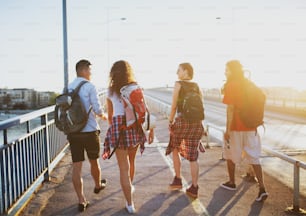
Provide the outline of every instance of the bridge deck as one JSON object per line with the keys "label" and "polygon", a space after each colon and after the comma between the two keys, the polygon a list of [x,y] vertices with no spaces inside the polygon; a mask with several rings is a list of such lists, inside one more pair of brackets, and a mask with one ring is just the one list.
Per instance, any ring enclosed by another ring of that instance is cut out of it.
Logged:
{"label": "bridge deck", "polygon": [[[274,178],[265,173],[265,180],[267,189],[269,193],[268,199],[263,203],[259,203],[255,201],[257,195],[258,189],[255,184],[244,182],[241,176],[244,173],[242,167],[236,171],[236,175],[238,190],[233,192],[225,190],[219,187],[219,184],[227,180],[226,163],[220,159],[222,154],[222,148],[218,147],[212,147],[199,157],[200,166],[199,187],[199,199],[193,200],[187,197],[183,191],[171,192],[167,187],[173,176],[170,158],[164,156],[164,147],[168,140],[167,120],[161,118],[157,123],[156,134],[158,142],[148,146],[142,156],[138,153],[136,158],[137,168],[134,183],[136,189],[134,198],[136,209],[138,210],[137,215],[191,215],[214,215],[286,215],[284,210],[292,204],[293,195],[292,190]],[[37,192],[24,210],[20,215],[74,215],[78,214],[77,207],[77,198],[71,180],[71,161],[69,151],[51,175],[53,179],[49,182],[44,184],[41,189]],[[86,210],[86,215],[123,215],[127,214],[124,208],[125,201],[120,187],[119,178],[119,172],[115,156],[111,160],[101,161],[102,172],[103,178],[108,178],[108,183],[107,188],[98,195],[93,193],[93,181],[90,174],[89,164],[85,161],[83,170],[84,184],[84,190],[87,198],[91,203],[90,207]],[[189,185],[191,181],[188,161],[183,160],[182,165],[182,175]],[[306,197],[300,198],[300,207],[306,210]],[[102,137],[105,133],[106,129],[106,123],[102,124]]]}

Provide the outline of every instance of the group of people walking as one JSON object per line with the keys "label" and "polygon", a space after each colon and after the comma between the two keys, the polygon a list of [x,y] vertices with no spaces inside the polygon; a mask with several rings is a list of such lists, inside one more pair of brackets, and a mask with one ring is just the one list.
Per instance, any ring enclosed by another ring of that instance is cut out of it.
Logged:
{"label": "group of people walking", "polygon": [[[94,180],[94,193],[98,193],[106,187],[107,181],[101,178],[101,170],[99,162],[100,152],[100,129],[96,119],[97,117],[108,121],[109,126],[104,140],[103,159],[108,158],[112,148],[117,147],[115,152],[120,174],[120,183],[126,202],[125,209],[130,213],[136,213],[133,198],[135,188],[133,184],[135,173],[135,159],[138,148],[143,153],[145,142],[152,143],[154,139],[154,129],[149,129],[147,137],[145,132],[133,127],[123,131],[119,130],[126,122],[124,105],[120,93],[121,88],[132,83],[137,83],[131,65],[126,61],[121,60],[114,63],[110,71],[108,89],[106,102],[107,106],[107,114],[105,114],[100,103],[96,87],[89,81],[80,88],[79,95],[86,108],[90,112],[87,124],[80,132],[67,135],[70,146],[73,164],[72,175],[72,182],[78,198],[78,211],[84,211],[90,203],[86,198],[83,190],[82,163],[85,159],[84,155],[86,151],[91,167],[91,174]],[[178,81],[175,82],[172,99],[171,110],[169,117],[169,144],[166,150],[166,155],[172,154],[175,175],[168,187],[172,190],[179,190],[183,188],[181,174],[181,156],[190,162],[191,184],[186,190],[186,194],[193,198],[197,198],[199,189],[198,183],[199,169],[198,158],[199,152],[206,152],[200,141],[205,132],[201,119],[189,121],[183,118],[182,114],[183,102],[182,98],[186,96],[182,92],[182,85],[193,86],[201,95],[201,91],[197,83],[192,81],[194,72],[191,63],[181,63],[177,71]],[[235,165],[241,161],[244,156],[254,169],[259,185],[259,193],[256,200],[261,201],[266,199],[268,195],[265,189],[261,166],[259,162],[261,147],[259,134],[255,132],[257,128],[248,128],[244,126],[234,108],[241,98],[241,83],[244,78],[242,65],[236,59],[227,63],[225,73],[227,80],[225,85],[223,103],[227,104],[227,116],[226,131],[224,135],[224,140],[229,143],[230,148],[225,148],[225,157],[227,162],[229,181],[219,186],[229,190],[236,190],[235,179]],[[68,85],[68,89],[72,90],[83,80],[91,81],[91,62],[83,59],[76,64],[76,71],[77,77]]]}

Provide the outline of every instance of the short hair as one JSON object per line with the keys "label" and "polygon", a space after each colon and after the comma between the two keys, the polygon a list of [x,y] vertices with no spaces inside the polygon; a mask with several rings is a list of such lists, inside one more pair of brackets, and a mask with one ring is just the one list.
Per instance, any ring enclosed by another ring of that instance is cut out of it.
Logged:
{"label": "short hair", "polygon": [[79,61],[78,61],[76,65],[76,70],[77,74],[81,71],[88,68],[91,64],[88,60],[83,59]]}
{"label": "short hair", "polygon": [[193,76],[194,74],[192,65],[189,63],[182,63],[178,66],[180,66],[185,70],[187,70],[188,75],[192,80],[193,78]]}

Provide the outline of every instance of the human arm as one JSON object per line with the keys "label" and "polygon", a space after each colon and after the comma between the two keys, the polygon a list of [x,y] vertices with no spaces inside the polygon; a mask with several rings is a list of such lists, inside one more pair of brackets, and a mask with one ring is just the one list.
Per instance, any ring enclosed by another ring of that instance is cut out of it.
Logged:
{"label": "human arm", "polygon": [[150,145],[154,140],[154,130],[152,127],[149,131],[148,142]]}
{"label": "human arm", "polygon": [[92,109],[96,116],[97,116],[103,120],[106,120],[107,118],[106,114],[105,114],[99,99],[98,93],[95,86],[91,84],[89,96],[90,103],[92,107]]}
{"label": "human arm", "polygon": [[227,105],[226,114],[226,130],[224,134],[224,139],[228,141],[230,137],[229,134],[231,130],[232,122],[233,124],[234,109],[234,105]]}
{"label": "human arm", "polygon": [[234,105],[236,102],[236,93],[238,90],[235,84],[230,82],[226,84],[223,91],[224,95],[223,99],[223,103],[227,105],[226,110],[226,130],[224,134],[224,139],[227,141],[229,141],[230,135],[229,135],[232,128],[233,121],[234,117]]}
{"label": "human arm", "polygon": [[109,126],[110,125],[112,124],[113,110],[113,106],[112,102],[108,97],[106,100],[107,107],[108,119]]}

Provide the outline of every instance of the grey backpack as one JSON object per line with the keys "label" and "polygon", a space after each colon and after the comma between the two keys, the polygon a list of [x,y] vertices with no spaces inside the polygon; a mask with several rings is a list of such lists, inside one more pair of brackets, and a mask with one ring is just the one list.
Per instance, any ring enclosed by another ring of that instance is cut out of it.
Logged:
{"label": "grey backpack", "polygon": [[84,84],[89,81],[82,81],[72,92],[64,91],[66,92],[56,97],[55,116],[55,124],[58,129],[63,132],[67,135],[71,133],[75,133],[79,132],[86,126],[91,108],[87,113],[85,107],[82,102],[78,93],[80,89]]}

